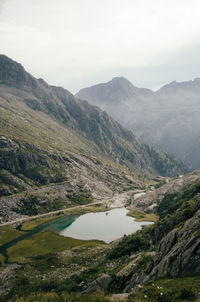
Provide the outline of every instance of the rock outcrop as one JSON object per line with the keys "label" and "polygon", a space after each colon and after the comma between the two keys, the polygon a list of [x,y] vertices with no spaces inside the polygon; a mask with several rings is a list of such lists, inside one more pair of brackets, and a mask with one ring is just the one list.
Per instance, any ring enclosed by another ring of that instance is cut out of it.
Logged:
{"label": "rock outcrop", "polygon": [[137,290],[141,285],[159,278],[170,278],[185,277],[192,276],[200,274],[200,237],[199,233],[200,225],[200,209],[192,218],[188,220],[180,227],[174,229],[165,236],[163,238],[159,244],[156,253],[151,262],[146,269],[139,273],[136,271],[132,276],[128,284],[124,290],[126,292]]}
{"label": "rock outcrop", "polygon": [[108,291],[109,287],[110,283],[111,285],[112,277],[110,275],[103,273],[101,276],[91,283],[85,291],[85,293],[100,292],[104,292]]}

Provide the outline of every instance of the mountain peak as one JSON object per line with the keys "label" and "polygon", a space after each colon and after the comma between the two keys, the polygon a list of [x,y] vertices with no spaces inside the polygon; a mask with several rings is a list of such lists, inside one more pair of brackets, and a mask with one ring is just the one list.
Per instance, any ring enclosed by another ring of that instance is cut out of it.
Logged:
{"label": "mountain peak", "polygon": [[119,77],[113,77],[111,81],[112,82],[125,82],[132,83],[125,78],[126,77],[121,76]]}
{"label": "mountain peak", "polygon": [[195,78],[194,80],[184,81],[180,82],[175,80],[167,84],[160,88],[157,92],[158,94],[163,93],[169,93],[174,95],[175,92],[180,89],[182,91],[189,91],[193,92],[198,90],[199,92],[200,88],[200,78]]}
{"label": "mountain peak", "polygon": [[22,65],[16,62],[8,57],[4,55],[0,55],[0,85],[4,85],[12,87],[21,89],[30,90],[30,88],[36,88],[37,84],[37,80],[32,76],[28,73],[25,70]]}
{"label": "mountain peak", "polygon": [[[116,104],[123,103],[127,101],[134,102],[139,102],[140,98],[152,95],[154,93],[150,89],[142,88],[138,88],[132,84],[129,80],[122,76],[118,77],[113,77],[109,82],[103,83],[98,84],[90,87],[81,89],[76,95],[78,98],[86,100],[90,103],[99,106],[105,111],[107,104]],[[104,104],[103,106],[102,108],[102,104]]]}
{"label": "mountain peak", "polygon": [[111,81],[105,84],[111,85],[120,90],[123,89],[124,91],[129,90],[130,92],[130,90],[135,93],[139,89],[135,86],[128,80],[124,77],[120,76],[122,77],[113,77]]}

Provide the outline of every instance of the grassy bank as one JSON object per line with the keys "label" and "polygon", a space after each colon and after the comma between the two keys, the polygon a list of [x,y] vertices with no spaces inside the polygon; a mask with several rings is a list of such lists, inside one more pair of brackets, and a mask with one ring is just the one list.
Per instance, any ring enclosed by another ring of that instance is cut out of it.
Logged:
{"label": "grassy bank", "polygon": [[0,245],[2,245],[17,238],[18,237],[24,234],[24,232],[18,230],[10,226],[8,227],[0,228]]}
{"label": "grassy bank", "polygon": [[89,241],[80,240],[68,237],[64,237],[54,233],[45,231],[42,231],[28,239],[19,242],[14,246],[8,249],[7,251],[9,258],[9,262],[24,262],[29,261],[28,258],[51,253],[55,253],[60,252],[71,249],[78,246],[97,246],[102,244],[103,242],[96,240],[87,240]]}
{"label": "grassy bank", "polygon": [[135,218],[135,221],[141,222],[143,221],[147,221],[154,222],[158,221],[158,216],[153,213],[146,213],[135,209],[134,205],[128,208],[129,211],[127,215]]}
{"label": "grassy bank", "polygon": [[34,219],[34,220],[23,223],[22,227],[21,228],[22,231],[30,231],[43,224],[57,219],[60,216],[56,215],[55,216],[43,218],[38,219]]}

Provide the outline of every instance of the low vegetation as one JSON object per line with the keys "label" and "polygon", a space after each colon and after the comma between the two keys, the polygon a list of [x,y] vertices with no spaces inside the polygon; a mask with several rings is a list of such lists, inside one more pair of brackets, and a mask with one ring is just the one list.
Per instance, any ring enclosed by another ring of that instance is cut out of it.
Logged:
{"label": "low vegetation", "polygon": [[40,219],[35,219],[31,221],[24,222],[22,226],[21,225],[21,230],[24,231],[30,231],[43,224],[54,220],[58,218],[59,216],[57,215],[55,215],[53,216]]}
{"label": "low vegetation", "polygon": [[108,258],[111,259],[116,259],[125,256],[129,256],[133,253],[135,252],[146,251],[150,246],[150,240],[148,232],[148,228],[144,228],[144,229],[133,234],[127,236],[125,235],[123,239],[119,241],[119,243],[111,249],[108,253]]}
{"label": "low vegetation", "polygon": [[[157,212],[161,219],[153,225],[146,227],[132,235],[125,236],[120,240],[108,245],[99,241],[86,241],[63,237],[49,231],[43,231],[34,235],[30,238],[19,242],[14,246],[7,249],[9,263],[17,262],[20,266],[16,271],[11,281],[10,290],[5,296],[0,298],[2,302],[9,301],[9,299],[18,295],[18,302],[32,301],[42,301],[46,302],[61,301],[85,301],[98,302],[112,301],[111,293],[121,293],[131,280],[135,273],[142,275],[147,268],[151,269],[154,264],[154,256],[161,237],[163,238],[169,231],[178,225],[179,226],[195,214],[199,208],[199,199],[198,195],[200,190],[199,182],[195,182],[180,192],[169,197],[166,196],[158,205]],[[166,279],[156,280],[142,287],[138,292],[132,293],[127,300],[129,302],[168,302],[195,301],[200,298],[200,276],[186,278]],[[105,295],[99,294],[79,294],[88,288],[86,287],[104,273],[109,274],[113,281],[106,291]],[[38,220],[26,222],[22,226],[22,230],[28,232],[44,223],[57,218],[56,216]],[[77,208],[68,212],[75,214],[85,213],[93,210],[96,211],[108,210],[107,206],[97,205],[91,205],[84,208]],[[13,238],[23,232],[9,228],[9,238]],[[4,257],[2,256],[0,260],[4,266]],[[144,214],[141,212],[137,212],[138,217]],[[0,229],[3,235],[3,229]]]}
{"label": "low vegetation", "polygon": [[10,226],[8,227],[0,228],[0,245],[6,244],[6,243],[11,241],[24,234],[24,232],[18,230]]}
{"label": "low vegetation", "polygon": [[147,221],[154,222],[158,221],[158,216],[154,213],[146,213],[135,209],[134,204],[133,206],[128,207],[129,211],[127,215],[135,218],[135,221],[141,222],[143,221]]}
{"label": "low vegetation", "polygon": [[[140,290],[138,292],[131,295],[123,301],[132,302],[180,302],[197,301],[198,298],[200,298],[200,277],[190,277],[192,278],[169,279],[162,279],[145,286]],[[99,293],[91,294],[82,294],[68,293],[44,292],[38,293],[33,293],[25,297],[17,298],[16,302],[74,302],[106,302],[117,301],[113,299],[112,300],[111,296]]]}
{"label": "low vegetation", "polygon": [[196,277],[183,278],[169,279],[164,279],[158,280],[150,284],[145,286],[138,292],[133,294],[129,299],[130,302],[140,301],[157,302],[180,302],[197,301],[200,297],[200,277],[198,276]]}
{"label": "low vegetation", "polygon": [[56,293],[37,293],[35,294],[31,294],[29,297],[25,298],[20,298],[15,301],[18,302],[36,302],[34,301],[41,302],[111,302],[111,299],[110,299],[106,297],[102,294],[92,294],[82,295],[72,294],[66,293],[59,295]]}
{"label": "low vegetation", "polygon": [[19,242],[14,246],[9,248],[7,251],[9,258],[9,262],[27,262],[30,257],[34,257],[38,255],[42,255],[50,253],[54,253],[72,249],[73,247],[82,246],[96,246],[102,244],[102,241],[92,240],[84,241],[86,240],[80,240],[68,237],[64,237],[54,233],[45,231],[43,231],[27,239]]}

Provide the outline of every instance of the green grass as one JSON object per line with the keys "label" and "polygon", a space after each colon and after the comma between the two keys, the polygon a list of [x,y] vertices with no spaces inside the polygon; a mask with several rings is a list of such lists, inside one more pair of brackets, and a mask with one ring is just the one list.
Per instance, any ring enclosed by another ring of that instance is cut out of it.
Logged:
{"label": "green grass", "polygon": [[74,247],[81,246],[97,246],[104,243],[97,240],[87,240],[89,241],[80,240],[68,237],[64,237],[51,232],[44,231],[46,232],[41,232],[35,235],[28,239],[21,241],[14,246],[9,248],[7,251],[9,258],[9,262],[27,262],[28,258],[46,254],[51,253],[61,252],[65,250],[68,250]]}
{"label": "green grass", "polygon": [[49,217],[38,219],[37,219],[23,223],[22,227],[21,228],[22,231],[30,231],[39,226],[47,222],[55,220],[59,217],[57,216],[52,216],[54,217]]}
{"label": "green grass", "polygon": [[1,253],[0,255],[0,266],[5,266],[5,259],[3,255]]}
{"label": "green grass", "polygon": [[81,214],[92,213],[108,211],[112,209],[112,208],[109,207],[105,205],[101,204],[96,204],[94,205],[89,206],[82,208],[76,208],[71,210],[70,213],[73,214]]}
{"label": "green grass", "polygon": [[53,292],[51,293],[38,293],[32,294],[26,298],[20,298],[15,301],[18,302],[64,302],[110,302],[111,300],[103,295],[104,294],[97,293],[99,294],[92,294],[82,295],[72,294],[66,293],[59,295]]}
{"label": "green grass", "polygon": [[137,293],[133,294],[129,301],[132,302],[137,301],[136,298],[144,299],[140,301],[157,302],[182,302],[195,301],[200,298],[200,276],[195,277],[182,278],[170,279],[161,279],[151,283],[151,284],[145,286]]}
{"label": "green grass", "polygon": [[[200,276],[195,277],[187,278],[168,279],[164,279],[158,280],[150,284],[145,286],[140,290],[132,294],[128,299],[122,301],[135,302],[178,302],[199,301],[200,295]],[[64,293],[47,292],[45,293],[39,292],[30,294],[26,297],[18,298],[16,302],[65,302],[102,302],[119,301],[117,300],[112,300],[108,297],[100,293],[81,295],[73,293]]]}
{"label": "green grass", "polygon": [[13,228],[10,226],[8,227],[6,227],[0,228],[0,245],[2,245],[17,238],[18,237],[24,234],[24,232],[18,231],[19,230]]}
{"label": "green grass", "polygon": [[131,206],[127,209],[129,209],[129,211],[127,215],[135,218],[135,221],[141,222],[144,221],[157,222],[158,220],[158,216],[156,214],[152,213],[147,213],[137,210],[136,210],[134,206]]}

